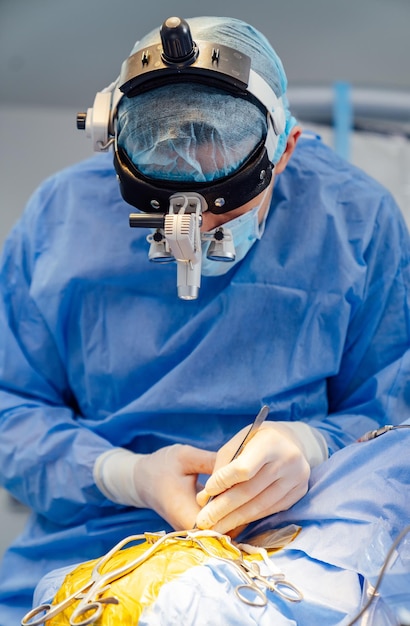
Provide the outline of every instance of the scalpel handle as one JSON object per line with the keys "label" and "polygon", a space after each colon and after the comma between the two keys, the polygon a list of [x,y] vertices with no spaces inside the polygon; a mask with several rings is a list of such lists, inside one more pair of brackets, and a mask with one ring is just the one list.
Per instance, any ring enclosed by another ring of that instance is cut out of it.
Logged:
{"label": "scalpel handle", "polygon": [[[247,443],[251,440],[267,417],[269,413],[269,407],[265,404],[260,410],[254,420],[243,440],[231,459],[230,460],[231,463],[234,460],[240,455],[244,448]],[[213,500],[215,496],[210,496],[205,504],[207,504]]]}
{"label": "scalpel handle", "polygon": [[[253,422],[245,436],[240,445],[234,454],[230,461],[231,462],[237,458],[241,453],[247,443],[251,440],[267,417],[269,413],[269,407],[265,404],[260,410],[256,416]],[[207,501],[206,504],[210,503],[214,498],[216,496],[210,496]],[[194,529],[198,528],[197,527],[196,523],[193,528]]]}
{"label": "scalpel handle", "polygon": [[269,407],[265,404],[260,410],[242,442],[231,459],[230,463],[237,458],[241,453],[246,444],[251,440],[267,417],[269,413]]}

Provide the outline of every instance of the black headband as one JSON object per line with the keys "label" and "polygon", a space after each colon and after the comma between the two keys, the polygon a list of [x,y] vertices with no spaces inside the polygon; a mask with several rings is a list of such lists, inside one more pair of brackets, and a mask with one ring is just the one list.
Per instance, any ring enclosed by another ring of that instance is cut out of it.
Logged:
{"label": "black headband", "polygon": [[168,213],[170,196],[180,191],[190,191],[199,193],[205,198],[209,211],[215,214],[222,214],[237,208],[251,200],[264,190],[270,183],[272,176],[273,165],[268,157],[266,148],[263,140],[240,168],[230,175],[217,180],[203,183],[197,182],[183,182],[149,178],[145,176],[136,168],[122,148],[117,147],[114,154],[114,164],[119,180],[121,193],[125,201],[131,205],[145,212],[154,213]]}

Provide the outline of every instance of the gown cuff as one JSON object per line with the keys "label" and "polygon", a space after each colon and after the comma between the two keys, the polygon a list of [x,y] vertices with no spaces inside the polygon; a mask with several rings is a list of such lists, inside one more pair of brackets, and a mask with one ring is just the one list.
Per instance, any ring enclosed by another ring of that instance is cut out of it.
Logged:
{"label": "gown cuff", "polygon": [[281,424],[291,430],[293,434],[297,439],[304,455],[308,462],[311,468],[316,466],[328,459],[329,455],[328,446],[325,438],[319,430],[303,422],[289,422],[278,422],[276,423]]}
{"label": "gown cuff", "polygon": [[137,462],[146,455],[141,454],[137,454],[123,448],[114,448],[100,455],[96,460],[93,471],[94,481],[101,493],[110,500],[118,504],[140,508],[145,508],[144,504],[138,495],[135,483],[135,467]]}

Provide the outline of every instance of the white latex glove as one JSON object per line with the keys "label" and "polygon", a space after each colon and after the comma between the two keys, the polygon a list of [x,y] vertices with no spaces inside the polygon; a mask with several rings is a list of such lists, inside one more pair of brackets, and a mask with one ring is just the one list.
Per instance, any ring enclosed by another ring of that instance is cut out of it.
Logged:
{"label": "white latex glove", "polygon": [[[197,528],[210,529],[223,533],[231,532],[251,522],[271,514],[288,509],[306,494],[311,468],[327,458],[328,452],[325,440],[320,432],[304,423],[268,422],[264,423],[235,460],[229,462],[243,439],[249,427],[242,430],[218,451],[214,472],[206,483],[205,487],[197,496],[197,502],[202,508],[196,519]],[[208,505],[207,502],[211,496],[215,497]]]}
{"label": "white latex glove", "polygon": [[211,474],[217,454],[187,445],[176,444],[161,449],[151,454],[136,454],[121,448],[115,448],[97,458],[94,468],[94,479],[98,488],[107,498],[116,503],[141,508],[153,509],[176,530],[192,528],[200,508],[196,501],[198,474]]}

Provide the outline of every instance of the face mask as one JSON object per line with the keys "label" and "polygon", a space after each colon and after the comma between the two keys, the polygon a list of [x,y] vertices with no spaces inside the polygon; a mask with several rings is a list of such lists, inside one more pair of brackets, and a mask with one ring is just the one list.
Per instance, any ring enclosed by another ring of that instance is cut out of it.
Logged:
{"label": "face mask", "polygon": [[[248,212],[222,225],[223,231],[230,231],[235,252],[235,259],[231,261],[221,261],[208,259],[207,255],[212,242],[208,239],[202,240],[202,263],[201,274],[204,276],[219,276],[225,274],[244,258],[256,241],[262,237],[265,227],[266,220],[269,210],[267,210],[261,224],[259,220],[258,212],[265,199],[267,188],[259,204]],[[213,234],[222,227],[211,230],[209,234]]]}

